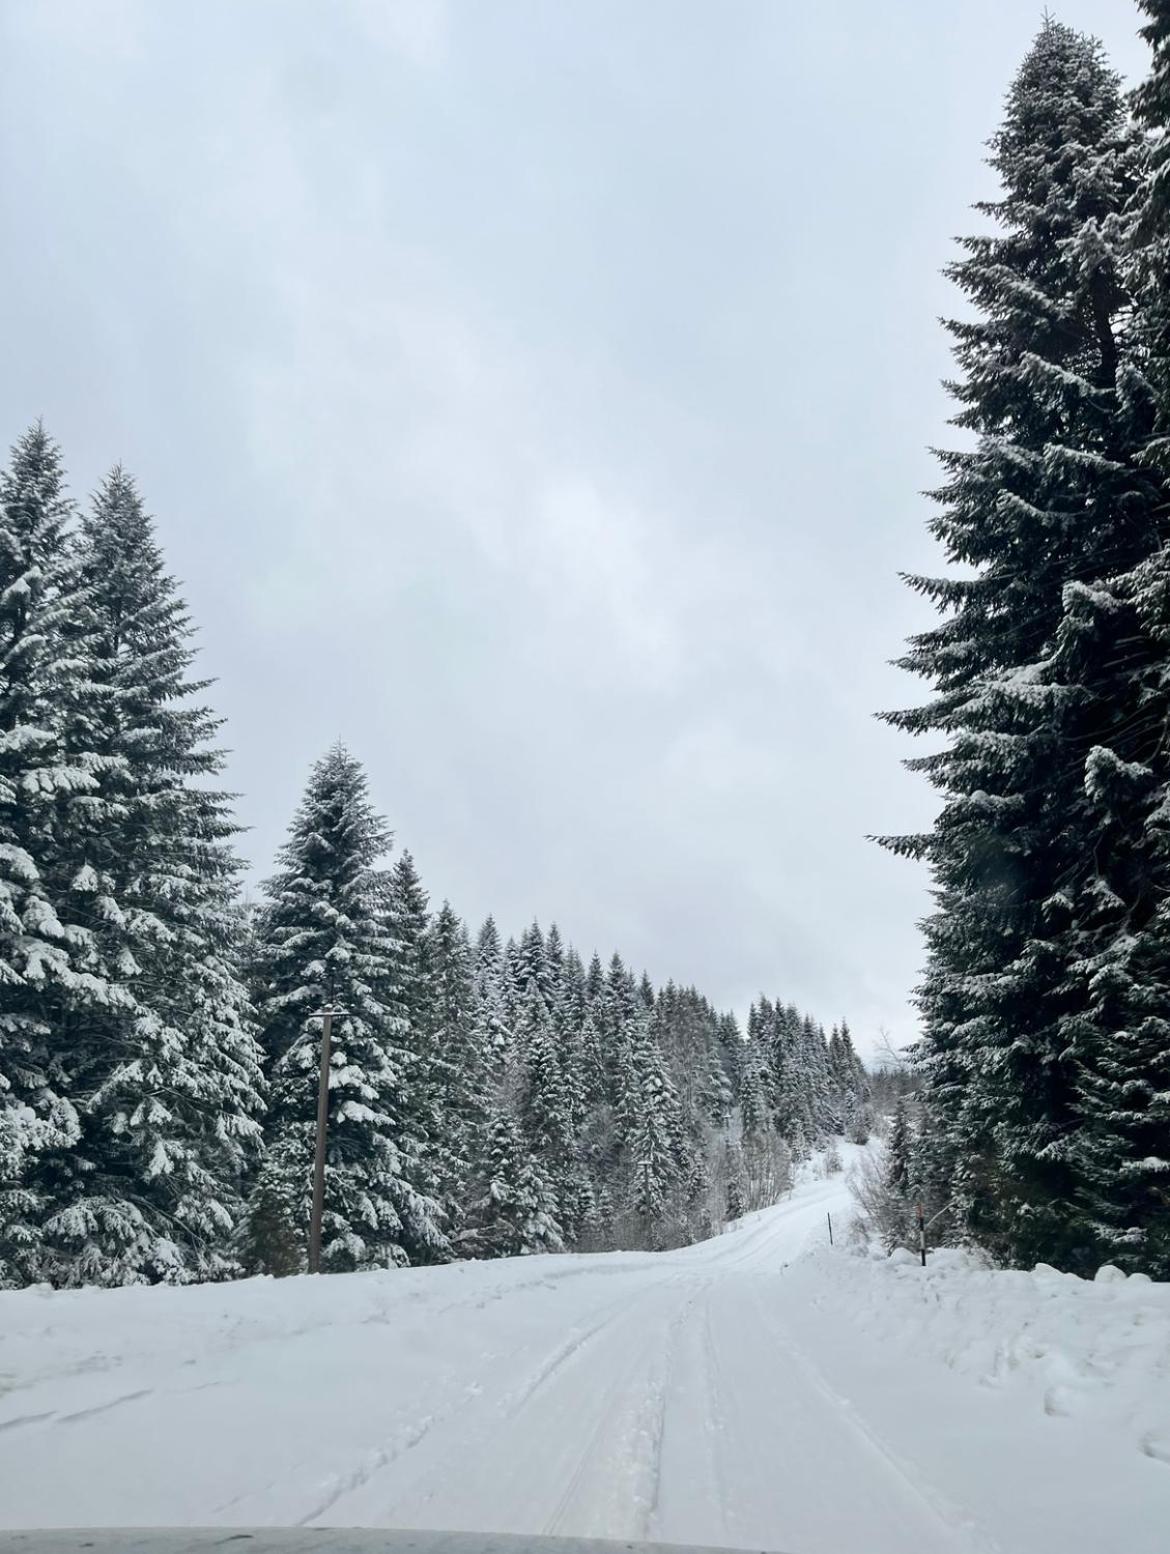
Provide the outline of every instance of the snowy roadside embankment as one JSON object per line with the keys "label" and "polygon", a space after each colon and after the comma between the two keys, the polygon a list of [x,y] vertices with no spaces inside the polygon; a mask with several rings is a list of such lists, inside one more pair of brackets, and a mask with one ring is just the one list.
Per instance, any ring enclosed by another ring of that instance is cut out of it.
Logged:
{"label": "snowy roadside embankment", "polygon": [[972,1254],[945,1250],[931,1254],[925,1271],[914,1255],[903,1251],[891,1258],[815,1253],[791,1268],[787,1306],[796,1334],[846,1408],[856,1410],[890,1455],[966,1510],[993,1547],[1064,1551],[1109,1547],[1157,1550],[1170,1544],[1170,1287],[1106,1268],[1093,1283],[1043,1267],[1031,1272],[993,1270]]}
{"label": "snowy roadside embankment", "polygon": [[924,1280],[916,1258],[907,1253],[886,1267],[881,1301],[865,1306],[859,1318],[879,1342],[889,1341],[895,1323],[912,1338],[912,1348],[1050,1418],[1079,1420],[1128,1440],[1140,1453],[1170,1465],[1170,1286],[1104,1267],[1092,1283],[1041,1265],[1033,1272],[993,1271],[961,1251],[940,1251],[931,1258]]}

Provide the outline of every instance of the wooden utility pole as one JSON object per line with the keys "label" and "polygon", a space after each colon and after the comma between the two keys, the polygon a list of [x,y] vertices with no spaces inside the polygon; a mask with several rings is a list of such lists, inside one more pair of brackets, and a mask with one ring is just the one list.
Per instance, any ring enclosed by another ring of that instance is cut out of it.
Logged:
{"label": "wooden utility pole", "polygon": [[331,1031],[333,1008],[326,1008],[319,1013],[322,1020],[322,1030],[315,1161],[309,1243],[309,1273],[319,1273],[320,1269],[328,1115],[328,1098],[331,1051]]}

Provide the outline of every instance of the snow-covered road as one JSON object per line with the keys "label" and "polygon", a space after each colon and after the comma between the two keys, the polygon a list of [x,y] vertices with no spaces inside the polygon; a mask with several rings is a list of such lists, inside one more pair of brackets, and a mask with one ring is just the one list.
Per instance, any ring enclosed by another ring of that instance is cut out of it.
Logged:
{"label": "snow-covered road", "polygon": [[[826,1210],[843,1225],[849,1211],[845,1185],[840,1178],[806,1183],[791,1198],[708,1243],[671,1254],[549,1257],[357,1276],[184,1289],[0,1296],[0,1525],[306,1524],[544,1532],[790,1550],[798,1554],[922,1554],[1017,1545],[985,1529],[979,1507],[949,1501],[913,1458],[895,1454],[882,1438],[881,1385],[856,1408],[827,1379],[865,1339],[834,1315],[809,1325],[822,1299],[790,1262],[825,1235]],[[885,1390],[897,1392],[899,1369],[888,1361]],[[1148,1461],[1157,1490],[1170,1467]],[[838,1247],[831,1258],[865,1267]]]}

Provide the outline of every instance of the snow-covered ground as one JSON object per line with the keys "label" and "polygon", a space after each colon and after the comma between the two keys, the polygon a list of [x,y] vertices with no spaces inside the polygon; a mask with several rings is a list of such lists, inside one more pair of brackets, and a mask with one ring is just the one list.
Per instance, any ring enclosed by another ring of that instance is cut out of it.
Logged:
{"label": "snow-covered ground", "polygon": [[851,1212],[843,1179],[806,1181],[788,1200],[707,1243],[678,1253],[548,1257],[403,1272],[205,1287],[0,1295],[0,1526],[306,1523],[560,1533],[792,1550],[792,1554],[933,1554],[982,1549],[1011,1554],[1165,1554],[1170,1541],[1170,1286],[985,1272],[956,1255],[940,1255],[928,1271],[827,1246],[825,1212],[842,1231]]}

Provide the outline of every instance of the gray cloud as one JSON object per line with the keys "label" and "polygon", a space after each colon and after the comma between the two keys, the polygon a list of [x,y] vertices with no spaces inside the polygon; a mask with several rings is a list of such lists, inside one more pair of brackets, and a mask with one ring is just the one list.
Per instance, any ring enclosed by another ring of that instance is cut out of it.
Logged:
{"label": "gray cloud", "polygon": [[[885,663],[926,616],[893,574],[936,564],[918,491],[934,479],[925,444],[944,439],[946,346],[934,316],[954,304],[937,272],[987,182],[979,151],[1037,18],[1010,0],[961,7],[909,0],[888,6],[593,0],[584,5],[358,0],[155,5],[148,0],[16,0],[0,14],[5,351],[0,407],[10,437],[39,412],[63,441],[80,490],[119,457],[138,473],[202,631],[258,875],[265,872],[313,755],[341,733],[369,765],[376,794],[435,895],[511,927],[553,916],[584,950],[618,948],[657,979],[686,978],[740,1011],[761,988],[855,1023],[864,1044],[882,1027],[907,1038],[925,880],[865,842],[865,833],[925,824],[931,797],[897,766],[906,746],[870,714],[919,694]],[[1075,0],[1062,15],[1103,34],[1120,68],[1143,68],[1129,0]]]}

